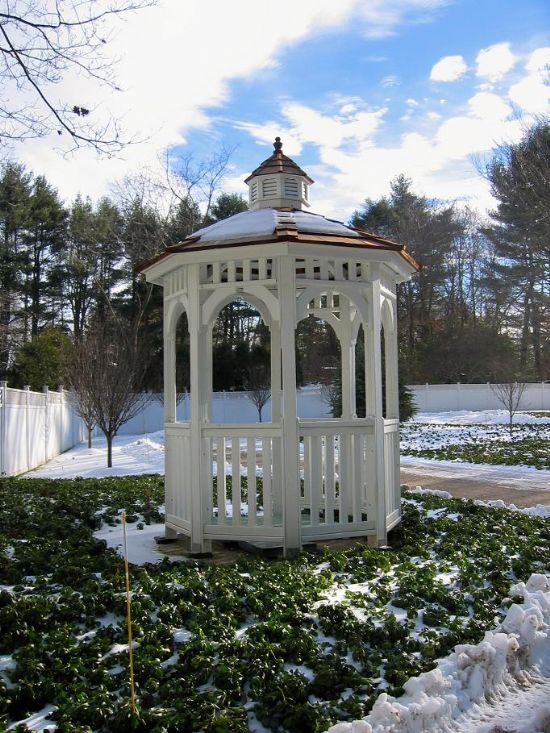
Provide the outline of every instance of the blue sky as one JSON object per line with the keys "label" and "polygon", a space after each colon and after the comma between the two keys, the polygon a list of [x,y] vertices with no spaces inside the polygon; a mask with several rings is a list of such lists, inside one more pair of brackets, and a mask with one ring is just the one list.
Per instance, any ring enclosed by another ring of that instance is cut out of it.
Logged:
{"label": "blue sky", "polygon": [[[198,161],[215,153],[222,145],[234,149],[224,187],[245,194],[242,178],[270,153],[274,135],[281,135],[285,149],[317,182],[311,193],[313,210],[345,220],[366,196],[374,198],[388,193],[390,181],[401,172],[411,177],[416,190],[431,197],[473,205],[482,211],[492,203],[474,162],[485,158],[498,142],[518,140],[527,124],[549,111],[548,68],[550,61],[550,6],[541,0],[279,0],[219,2],[212,0],[162,0],[156,7],[139,12],[122,25],[114,52],[121,57],[118,74],[125,91],[116,98],[106,97],[98,107],[124,115],[127,128],[146,140],[128,149],[123,159],[98,162],[90,152],[81,152],[71,159],[60,158],[50,141],[26,143],[14,152],[37,172],[45,173],[68,199],[79,190],[96,197],[109,191],[110,182],[145,168],[156,174],[163,156],[191,155]],[[67,79],[67,86],[83,82]]]}

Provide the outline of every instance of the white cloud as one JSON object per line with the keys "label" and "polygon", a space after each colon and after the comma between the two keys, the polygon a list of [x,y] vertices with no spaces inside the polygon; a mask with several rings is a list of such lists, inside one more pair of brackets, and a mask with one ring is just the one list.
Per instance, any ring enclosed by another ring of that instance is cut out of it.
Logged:
{"label": "white cloud", "polygon": [[402,83],[397,75],[386,75],[380,82],[380,86],[386,88],[390,88],[398,86]]}
{"label": "white cloud", "polygon": [[415,107],[419,106],[419,102],[416,100],[412,98],[410,98],[406,100],[406,102],[407,106],[411,107]]}
{"label": "white cloud", "polygon": [[468,68],[463,56],[459,55],[451,55],[442,58],[433,66],[430,75],[430,79],[434,81],[447,82],[454,82],[463,76],[466,72]]}
{"label": "white cloud", "polygon": [[535,50],[530,56],[525,68],[529,74],[509,88],[509,99],[524,112],[535,115],[542,114],[548,114],[550,107],[550,47],[544,47]]}
{"label": "white cloud", "polygon": [[476,60],[477,67],[476,72],[477,76],[492,82],[496,82],[508,73],[514,66],[517,60],[516,56],[511,52],[509,43],[503,42],[504,43],[495,44],[479,51]]}
{"label": "white cloud", "polygon": [[283,105],[282,112],[288,124],[284,125],[271,122],[261,125],[256,125],[243,122],[237,123],[237,126],[250,132],[255,139],[263,143],[271,143],[275,135],[279,134],[283,140],[285,153],[291,156],[301,153],[303,144],[313,143],[322,148],[336,149],[350,142],[360,146],[368,144],[379,127],[388,109],[384,108],[373,111],[351,111],[347,114],[327,115],[300,103],[290,102]]}
{"label": "white cloud", "polygon": [[487,92],[478,92],[467,101],[472,115],[475,117],[489,121],[493,121],[498,122],[507,118],[511,115],[512,111],[508,103],[496,94]]}
{"label": "white cloud", "polygon": [[533,74],[541,74],[547,76],[550,68],[550,47],[542,47],[532,52],[526,65],[527,71]]}

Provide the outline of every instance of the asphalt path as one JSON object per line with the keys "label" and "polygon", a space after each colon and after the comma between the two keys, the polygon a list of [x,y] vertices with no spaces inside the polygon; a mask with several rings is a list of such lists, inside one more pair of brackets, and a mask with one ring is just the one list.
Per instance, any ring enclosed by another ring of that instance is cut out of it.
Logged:
{"label": "asphalt path", "polygon": [[501,500],[508,504],[515,504],[518,508],[550,504],[550,471],[530,471],[528,475],[522,475],[516,471],[506,472],[500,466],[496,471],[489,466],[483,465],[478,466],[432,461],[415,462],[408,460],[406,464],[401,466],[401,483],[412,488],[419,486],[425,488],[448,491],[454,497],[485,500]]}

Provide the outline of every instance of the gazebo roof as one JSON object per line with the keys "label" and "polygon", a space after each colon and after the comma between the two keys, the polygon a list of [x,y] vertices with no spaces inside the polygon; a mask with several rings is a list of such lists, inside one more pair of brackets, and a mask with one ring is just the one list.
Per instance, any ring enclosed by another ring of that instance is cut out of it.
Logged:
{"label": "gazebo roof", "polygon": [[[339,246],[382,251],[399,255],[414,270],[420,269],[403,244],[351,227],[343,223],[302,209],[302,205],[308,196],[301,189],[314,182],[293,160],[283,154],[281,141],[278,136],[275,140],[273,154],[259,165],[246,180],[250,189],[256,188],[256,193],[250,199],[251,209],[202,228],[187,237],[182,241],[167,247],[165,251],[140,267],[140,272],[173,254],[196,251],[206,251],[232,247],[256,245],[260,246],[284,242],[289,244],[296,243]],[[291,179],[292,193],[286,192],[287,176],[300,176],[303,183],[299,185]],[[262,186],[270,187],[267,193],[253,179],[264,175]]]}
{"label": "gazebo roof", "polygon": [[348,226],[343,223],[314,213],[292,209],[263,208],[257,210],[242,212],[203,228],[190,235],[182,241],[171,246],[151,260],[143,264],[140,271],[175,253],[223,248],[258,244],[258,246],[279,242],[311,243],[397,252],[414,269],[419,271],[420,267],[408,252],[406,246],[388,239]]}

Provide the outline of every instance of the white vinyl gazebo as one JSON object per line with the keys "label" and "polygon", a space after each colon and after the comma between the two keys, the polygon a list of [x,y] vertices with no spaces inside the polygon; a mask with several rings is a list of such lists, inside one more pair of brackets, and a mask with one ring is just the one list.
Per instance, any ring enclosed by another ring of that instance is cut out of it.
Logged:
{"label": "white vinyl gazebo", "polygon": [[[404,246],[307,211],[311,178],[283,153],[280,138],[276,138],[273,154],[248,177],[249,210],[199,230],[142,267],[148,281],[164,287],[164,368],[166,463],[166,536],[188,535],[193,553],[209,552],[212,540],[239,541],[282,546],[286,555],[298,551],[304,542],[366,535],[373,545],[385,544],[388,530],[400,522],[399,441],[396,309],[396,285],[410,278],[418,268]],[[212,423],[212,327],[221,309],[238,298],[253,304],[269,329],[271,340],[271,422],[258,423]],[[300,320],[312,315],[332,325],[341,347],[342,416],[337,419],[300,419],[297,414],[295,344],[295,329]],[[183,312],[187,315],[190,349],[191,419],[185,422],[176,420],[176,327]],[[361,325],[364,333],[366,417],[356,417],[355,345]]]}

